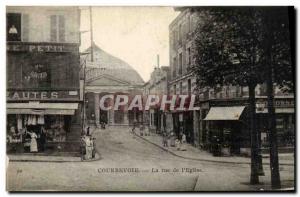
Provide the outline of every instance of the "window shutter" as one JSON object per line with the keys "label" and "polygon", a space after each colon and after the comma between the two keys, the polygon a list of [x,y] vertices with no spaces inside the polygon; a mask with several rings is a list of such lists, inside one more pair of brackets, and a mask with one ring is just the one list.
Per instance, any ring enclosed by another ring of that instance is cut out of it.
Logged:
{"label": "window shutter", "polygon": [[29,15],[27,14],[23,14],[22,17],[22,41],[24,42],[28,42],[29,40]]}
{"label": "window shutter", "polygon": [[65,42],[65,17],[61,15],[59,17],[59,42]]}
{"label": "window shutter", "polygon": [[57,16],[55,15],[51,15],[50,20],[50,41],[52,42],[56,42],[57,40]]}

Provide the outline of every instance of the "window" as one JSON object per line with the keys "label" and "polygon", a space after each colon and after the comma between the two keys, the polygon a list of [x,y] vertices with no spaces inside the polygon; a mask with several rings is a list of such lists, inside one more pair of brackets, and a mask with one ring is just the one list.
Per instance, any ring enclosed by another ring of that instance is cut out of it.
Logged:
{"label": "window", "polygon": [[189,15],[188,18],[188,31],[190,34],[191,30],[191,15]]}
{"label": "window", "polygon": [[176,77],[177,72],[176,74],[177,71],[176,69],[177,67],[177,59],[175,56],[173,59],[173,77]]}
{"label": "window", "polygon": [[182,59],[183,61],[182,57],[182,53],[180,53],[179,56],[179,60],[178,65],[179,63],[179,68],[178,72],[181,76],[182,72],[182,68],[183,66]]}
{"label": "window", "polygon": [[176,83],[173,87],[173,93],[176,94]]}
{"label": "window", "polygon": [[19,13],[8,13],[7,16],[7,41],[21,41],[21,14]]}
{"label": "window", "polygon": [[188,79],[188,94],[191,95],[191,79]]}
{"label": "window", "polygon": [[276,129],[284,129],[284,120],[281,116],[280,118],[276,118]]}
{"label": "window", "polygon": [[65,42],[65,17],[62,15],[51,15],[50,20],[50,41],[53,42]]}
{"label": "window", "polygon": [[187,48],[187,65],[190,66],[191,64],[191,52],[190,48],[191,47]]}
{"label": "window", "polygon": [[181,45],[182,39],[182,26],[180,23],[179,28],[178,32],[179,30],[178,35],[178,40]]}
{"label": "window", "polygon": [[176,45],[176,31],[174,29],[172,37],[173,45],[172,45],[174,49]]}
{"label": "window", "polygon": [[29,15],[27,14],[22,14],[22,41],[24,42],[28,42],[29,40],[29,26],[30,28],[29,19]]}
{"label": "window", "polygon": [[182,82],[180,82],[180,93],[181,95],[183,91],[181,90],[183,89],[182,86]]}

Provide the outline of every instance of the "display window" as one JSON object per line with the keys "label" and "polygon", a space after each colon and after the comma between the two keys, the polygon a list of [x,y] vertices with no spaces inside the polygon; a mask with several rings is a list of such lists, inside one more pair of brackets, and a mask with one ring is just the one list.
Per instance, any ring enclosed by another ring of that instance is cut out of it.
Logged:
{"label": "display window", "polygon": [[42,152],[46,150],[47,144],[56,143],[66,142],[67,133],[70,131],[70,120],[71,120],[68,116],[60,115],[35,115],[20,114],[16,115],[7,115],[7,136],[8,152]]}

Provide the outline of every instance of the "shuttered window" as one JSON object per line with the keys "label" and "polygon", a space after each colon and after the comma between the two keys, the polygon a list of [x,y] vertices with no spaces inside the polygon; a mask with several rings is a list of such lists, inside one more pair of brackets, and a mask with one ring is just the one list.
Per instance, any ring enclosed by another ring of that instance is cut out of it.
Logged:
{"label": "shuttered window", "polygon": [[53,42],[65,42],[65,17],[62,15],[51,15],[50,20],[50,41]]}
{"label": "shuttered window", "polygon": [[29,40],[29,16],[28,14],[22,14],[22,41],[24,42],[28,42]]}
{"label": "shuttered window", "polygon": [[57,40],[57,16],[55,15],[51,15],[50,20],[50,41],[52,42],[56,42]]}
{"label": "shuttered window", "polygon": [[59,29],[58,27],[59,33],[59,42],[65,42],[65,20],[64,16],[59,16]]}
{"label": "shuttered window", "polygon": [[179,54],[179,58],[178,67],[179,65],[178,74],[180,74],[181,76],[183,69],[183,62],[182,53]]}

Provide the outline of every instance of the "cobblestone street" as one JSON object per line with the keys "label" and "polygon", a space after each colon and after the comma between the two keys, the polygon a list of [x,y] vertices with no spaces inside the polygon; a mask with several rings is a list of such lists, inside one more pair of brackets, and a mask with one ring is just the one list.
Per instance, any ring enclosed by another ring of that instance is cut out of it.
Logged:
{"label": "cobblestone street", "polygon": [[[264,165],[266,176],[261,177],[261,185],[249,186],[250,164],[235,164],[216,162],[199,161],[186,159],[175,156],[164,150],[130,133],[130,128],[116,129],[109,128],[105,130],[96,130],[92,133],[97,139],[97,149],[100,155],[101,159],[97,161],[89,162],[10,162],[8,166],[7,175],[7,189],[10,191],[56,190],[73,191],[173,191],[192,191],[196,190],[207,191],[213,190],[224,191],[257,190],[266,190],[270,189],[270,170],[268,165]],[[294,168],[290,165],[281,166],[281,178],[283,187],[288,188],[292,188],[294,183]],[[123,172],[114,172],[110,168],[122,168]]]}

